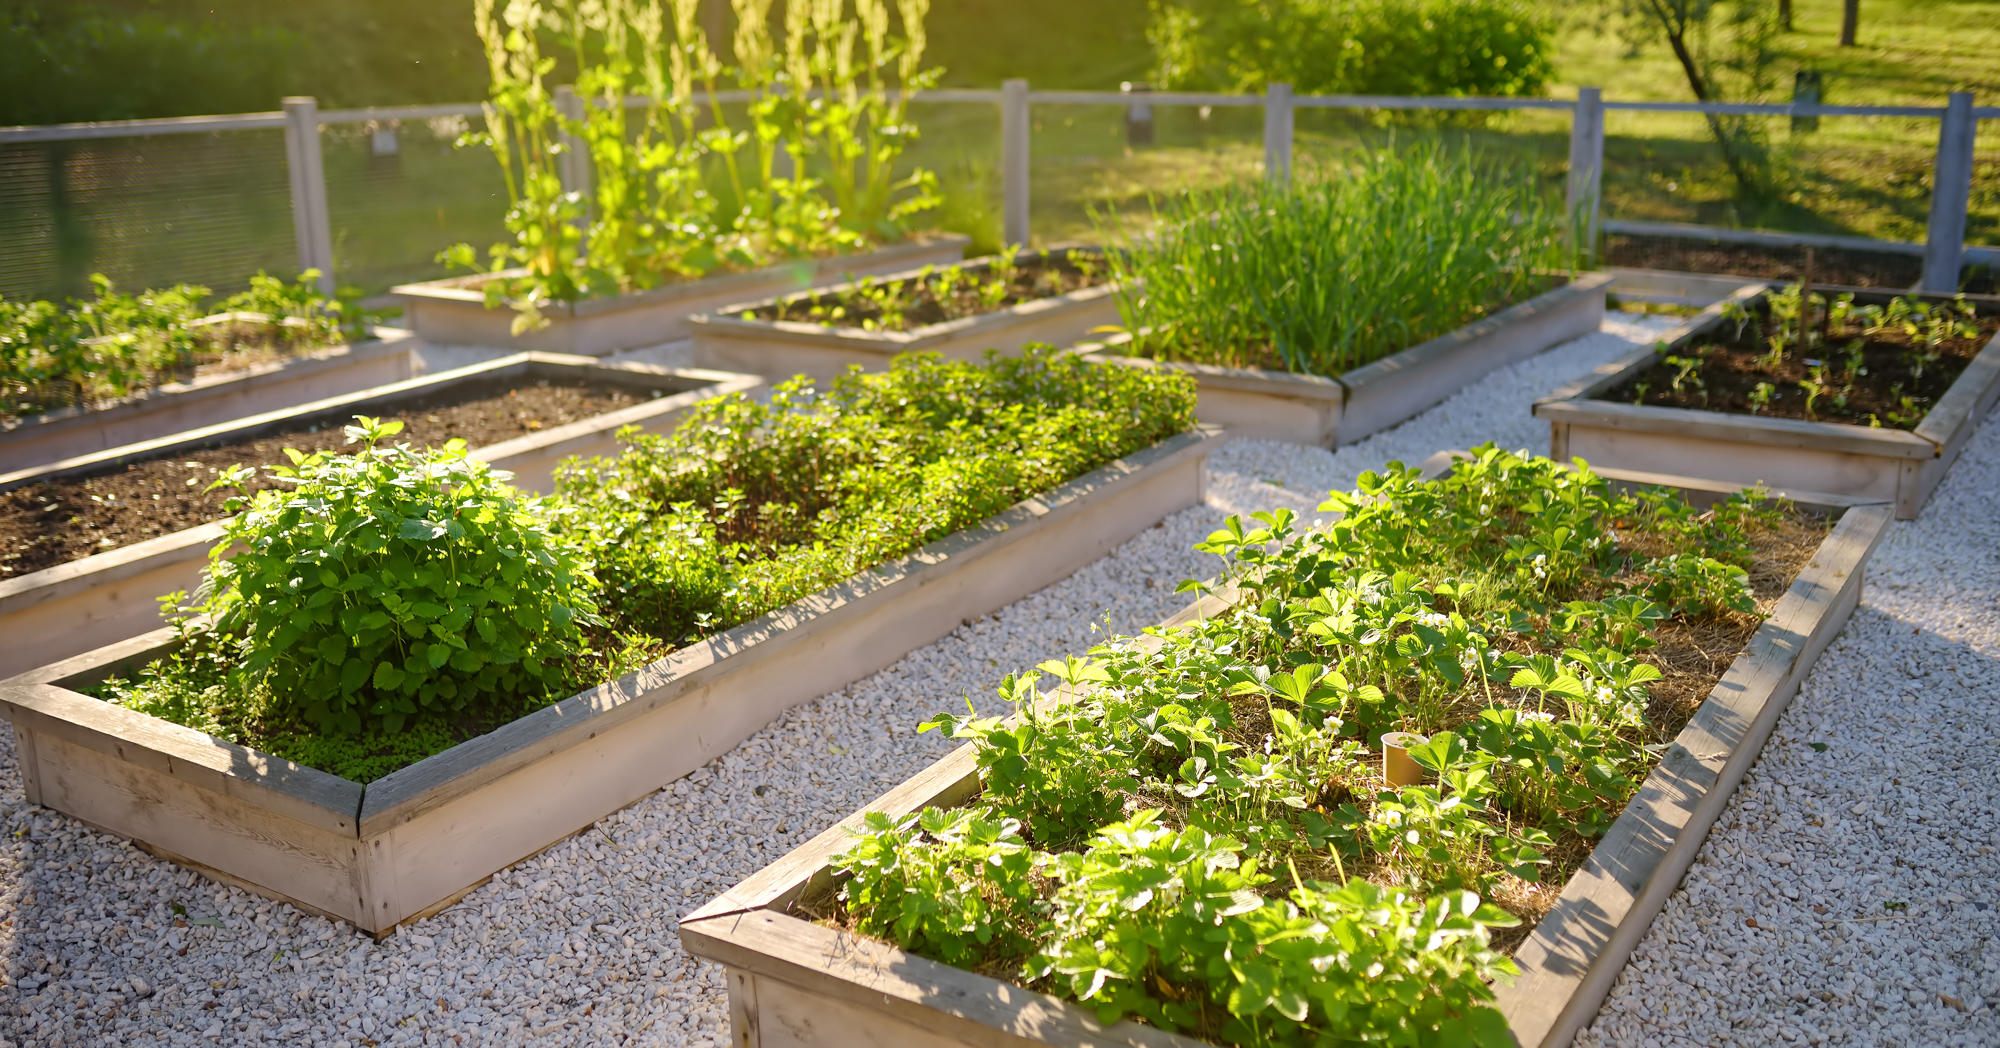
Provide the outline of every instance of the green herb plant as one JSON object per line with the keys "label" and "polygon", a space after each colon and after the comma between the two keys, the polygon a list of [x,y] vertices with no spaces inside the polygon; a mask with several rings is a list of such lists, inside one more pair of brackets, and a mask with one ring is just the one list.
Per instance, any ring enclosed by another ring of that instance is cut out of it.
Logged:
{"label": "green herb plant", "polygon": [[1474,151],[1426,143],[1400,149],[1354,152],[1289,185],[1238,185],[1155,200],[1144,237],[1122,237],[1115,216],[1098,215],[1106,244],[1123,241],[1123,250],[1108,253],[1123,326],[1136,335],[1131,352],[1156,358],[1334,376],[1410,347],[1546,289],[1550,271],[1571,269],[1566,243],[1568,218],[1530,170]]}
{"label": "green herb plant", "polygon": [[[1219,556],[1228,612],[1173,630],[1120,639],[1002,682],[1013,718],[942,715],[922,726],[973,742],[983,790],[963,809],[893,819],[873,814],[834,865],[844,878],[838,913],[860,930],[963,967],[1011,973],[1024,985],[1085,1003],[1106,1023],[1125,1017],[1229,1045],[1511,1045],[1488,983],[1516,972],[1489,937],[1519,920],[1493,900],[1550,868],[1559,846],[1604,834],[1676,728],[1649,714],[1663,628],[1673,622],[1737,623],[1744,637],[1758,618],[1745,576],[1759,533],[1779,520],[1754,491],[1703,513],[1658,488],[1619,494],[1591,472],[1486,447],[1435,482],[1395,463],[1319,507],[1338,519],[1307,530],[1285,509],[1230,520],[1198,548]],[[1409,751],[1427,781],[1398,787],[1381,780],[1373,755],[1385,730],[1427,732]]]}
{"label": "green herb plant", "polygon": [[98,691],[99,697],[363,782],[378,777],[566,696],[838,583],[1194,425],[1194,386],[1187,378],[1092,363],[1042,346],[979,365],[924,356],[900,357],[885,374],[848,373],[824,389],[800,379],[780,386],[766,403],[739,394],[704,402],[668,437],[626,431],[623,455],[565,464],[552,498],[525,498],[457,442],[430,451],[386,443],[400,427],[364,419],[348,430],[355,454],[300,456],[274,472],[286,485],[246,501],[213,556],[200,602],[177,596],[170,611],[185,640],[174,654]]}
{"label": "green herb plant", "polygon": [[[485,266],[469,243],[449,248],[440,260],[488,274],[484,286],[489,306],[514,305],[517,332],[546,324],[539,305],[626,293],[708,273],[833,254],[904,237],[912,218],[939,205],[935,176],[922,169],[899,177],[896,163],[918,132],[908,119],[906,93],[933,84],[937,73],[922,69],[929,0],[896,0],[901,36],[893,35],[887,0],[834,0],[786,5],[782,43],[771,39],[771,0],[733,0],[735,66],[726,66],[702,26],[700,0],[480,0],[474,22],[487,56],[492,85],[484,131],[462,137],[460,145],[487,145],[501,166],[511,204],[505,221],[512,239],[492,246]],[[551,84],[560,57],[573,68],[577,105],[565,113]],[[718,98],[730,81],[751,93],[743,127]],[[564,184],[565,164],[589,168],[589,188]]]}
{"label": "green herb plant", "polygon": [[780,385],[766,404],[740,395],[703,402],[670,436],[627,433],[628,450],[616,459],[572,463],[557,477],[558,493],[578,510],[574,535],[604,577],[621,580],[603,599],[614,628],[678,643],[741,623],[993,515],[1028,497],[1193,426],[1193,389],[1188,381],[1086,362],[1046,347],[1029,347],[1022,355],[978,364],[945,361],[930,353],[898,357],[885,374],[848,373],[824,388],[801,378]]}
{"label": "green herb plant", "polygon": [[92,276],[93,298],[67,302],[0,300],[0,416],[21,417],[66,407],[83,408],[102,406],[169,382],[190,379],[197,364],[217,362],[235,350],[254,348],[288,352],[347,341],[362,333],[361,319],[347,299],[325,296],[311,286],[319,274],[310,270],[293,286],[259,272],[250,290],[222,301],[222,311],[254,311],[276,320],[241,327],[201,324],[210,290],[190,284],[124,295],[102,274]]}

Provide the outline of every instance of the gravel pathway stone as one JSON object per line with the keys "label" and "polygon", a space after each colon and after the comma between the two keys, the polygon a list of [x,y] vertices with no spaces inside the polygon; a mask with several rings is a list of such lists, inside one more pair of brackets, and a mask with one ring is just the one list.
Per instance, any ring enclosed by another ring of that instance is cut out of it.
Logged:
{"label": "gravel pathway stone", "polygon": [[1816,665],[1686,877],[1634,954],[1579,1048],[1716,1045],[1965,1046],[2000,1044],[2000,684],[2000,413],[1987,420],[1917,522],[1898,522],[1870,562],[1861,607]]}
{"label": "gravel pathway stone", "polygon": [[1213,456],[1209,504],[1177,514],[1076,575],[955,632],[876,675],[796,709],[719,760],[494,878],[459,904],[377,943],[340,924],[216,884],[59,814],[24,803],[10,730],[0,734],[0,1048],[69,1045],[619,1045],[719,1046],[728,1042],[726,997],[718,968],[694,961],[679,949],[676,919],[944,754],[947,742],[913,730],[926,715],[967,702],[997,713],[992,687],[1005,673],[1087,646],[1104,631],[1134,632],[1184,605],[1175,583],[1215,567],[1189,550],[1226,515],[1286,504],[1310,516],[1326,489],[1351,487],[1356,474],[1396,458],[1413,465],[1440,449],[1484,442],[1545,451],[1547,429],[1526,410],[1532,398],[1657,336],[1668,319],[1614,314],[1604,330],[1507,369],[1411,422],[1335,453],[1267,442],[1233,442]]}

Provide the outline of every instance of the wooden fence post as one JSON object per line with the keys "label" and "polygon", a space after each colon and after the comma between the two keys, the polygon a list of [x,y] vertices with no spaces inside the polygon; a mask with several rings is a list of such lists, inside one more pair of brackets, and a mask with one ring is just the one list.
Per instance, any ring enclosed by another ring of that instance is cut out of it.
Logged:
{"label": "wooden fence post", "polygon": [[1031,129],[1027,79],[1010,79],[1003,82],[1002,116],[1003,238],[1008,246],[1026,246],[1030,239],[1030,155]]}
{"label": "wooden fence post", "polygon": [[336,289],[328,207],[316,99],[308,96],[285,97],[282,103],[287,122],[285,130],[294,224],[300,270],[318,269],[318,286],[323,293],[333,294]]}
{"label": "wooden fence post", "polygon": [[[564,151],[558,163],[558,175],[565,192],[579,194],[585,205],[584,216],[577,220],[578,227],[587,227],[593,198],[591,162],[587,142],[564,127],[558,137]],[[585,101],[576,94],[572,85],[561,85],[556,88],[554,102],[556,109],[566,120],[581,123],[585,118]]]}
{"label": "wooden fence post", "polygon": [[1283,184],[1290,182],[1292,167],[1292,156],[1295,127],[1292,86],[1287,83],[1272,83],[1267,86],[1264,128],[1265,174],[1267,181]]}
{"label": "wooden fence post", "polygon": [[1601,89],[1594,87],[1581,87],[1574,109],[1570,145],[1566,200],[1572,229],[1573,245],[1579,258],[1593,259],[1597,256],[1601,216],[1602,178],[1605,141],[1604,114]]}
{"label": "wooden fence post", "polygon": [[1941,121],[1938,147],[1933,170],[1932,192],[1920,290],[1945,293],[1958,291],[1973,167],[1973,155],[1977,124],[1973,111],[1973,93],[1952,91]]}

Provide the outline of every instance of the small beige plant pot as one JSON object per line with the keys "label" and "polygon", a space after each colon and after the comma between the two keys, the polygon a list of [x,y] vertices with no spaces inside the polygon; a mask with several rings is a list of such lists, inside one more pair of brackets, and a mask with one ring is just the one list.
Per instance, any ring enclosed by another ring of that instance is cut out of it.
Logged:
{"label": "small beige plant pot", "polygon": [[1384,778],[1389,784],[1399,787],[1421,784],[1425,776],[1425,770],[1408,753],[1409,748],[1425,744],[1430,740],[1422,734],[1406,732],[1392,732],[1382,735],[1383,758],[1382,769]]}

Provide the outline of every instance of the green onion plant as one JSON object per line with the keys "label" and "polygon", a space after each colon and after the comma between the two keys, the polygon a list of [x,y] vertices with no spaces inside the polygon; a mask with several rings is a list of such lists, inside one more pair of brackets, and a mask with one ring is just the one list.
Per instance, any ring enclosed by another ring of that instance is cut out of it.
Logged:
{"label": "green onion plant", "polygon": [[1570,269],[1569,220],[1562,204],[1527,167],[1464,148],[1428,142],[1413,147],[1348,153],[1289,185],[1237,185],[1152,201],[1152,231],[1137,237],[1112,236],[1113,216],[1097,215],[1107,243],[1122,243],[1126,250],[1113,252],[1122,321],[1134,335],[1132,352],[1160,359],[1335,376],[1428,340],[1546,289],[1554,271]]}

